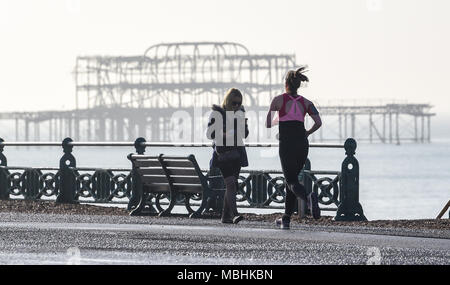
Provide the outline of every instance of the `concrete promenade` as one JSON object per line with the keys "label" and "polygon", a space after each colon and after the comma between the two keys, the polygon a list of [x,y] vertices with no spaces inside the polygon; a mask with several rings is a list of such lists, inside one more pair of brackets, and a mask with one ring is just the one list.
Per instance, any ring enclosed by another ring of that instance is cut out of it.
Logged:
{"label": "concrete promenade", "polygon": [[0,264],[174,264],[178,265],[191,264],[247,265],[292,264],[450,264],[450,230],[414,230],[302,225],[293,223],[290,231],[276,229],[273,223],[266,222],[244,221],[238,225],[222,225],[215,219],[190,219],[183,217],[160,218],[155,217],[102,216],[84,215],[0,213]]}

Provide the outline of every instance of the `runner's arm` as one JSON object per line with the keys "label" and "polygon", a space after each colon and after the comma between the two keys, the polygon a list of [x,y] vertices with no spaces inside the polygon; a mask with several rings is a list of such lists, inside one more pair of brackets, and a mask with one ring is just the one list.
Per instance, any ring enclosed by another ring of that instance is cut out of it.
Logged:
{"label": "runner's arm", "polygon": [[314,121],[314,125],[310,128],[312,129],[306,131],[306,135],[307,137],[319,129],[322,125],[322,123],[320,115],[313,103],[311,103],[308,108],[307,112],[313,120]]}
{"label": "runner's arm", "polygon": [[279,111],[281,107],[280,104],[279,95],[272,100],[272,101],[267,114],[266,123],[266,128],[270,128],[275,125],[277,124],[276,120],[274,123],[273,119],[277,111]]}

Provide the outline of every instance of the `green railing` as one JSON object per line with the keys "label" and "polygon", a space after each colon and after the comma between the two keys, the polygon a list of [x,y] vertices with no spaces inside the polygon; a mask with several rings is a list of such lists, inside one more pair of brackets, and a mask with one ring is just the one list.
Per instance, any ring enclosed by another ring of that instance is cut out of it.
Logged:
{"label": "green railing", "polygon": [[[55,197],[57,202],[64,203],[92,202],[97,203],[129,203],[132,195],[133,183],[130,169],[116,168],[109,169],[77,167],[76,159],[73,153],[74,146],[111,146],[134,147],[136,153],[143,154],[147,148],[158,147],[211,147],[211,144],[197,143],[168,143],[146,142],[144,138],[139,138],[134,142],[75,142],[70,138],[64,139],[62,143],[50,142],[6,142],[0,138],[0,199],[10,199],[12,196],[31,200],[48,199]],[[326,170],[311,170],[311,163],[308,159],[298,179],[303,183],[308,192],[315,191],[318,195],[322,211],[336,211],[335,219],[348,221],[359,220],[366,220],[359,202],[359,165],[355,155],[357,145],[354,139],[348,138],[344,145],[334,144],[309,144],[314,148],[330,148],[345,149],[345,154],[340,170],[332,171]],[[239,207],[262,208],[284,208],[285,191],[285,182],[281,171],[275,170],[241,170],[237,199]],[[59,168],[15,166],[8,166],[7,159],[4,153],[5,146],[61,146],[64,152],[60,159]],[[277,143],[247,143],[246,147],[277,147]],[[216,169],[203,169],[209,175],[220,175],[220,171]],[[307,209],[306,205],[300,203],[299,212],[304,213]],[[158,205],[165,201],[157,201]],[[185,204],[180,200],[180,204]]]}

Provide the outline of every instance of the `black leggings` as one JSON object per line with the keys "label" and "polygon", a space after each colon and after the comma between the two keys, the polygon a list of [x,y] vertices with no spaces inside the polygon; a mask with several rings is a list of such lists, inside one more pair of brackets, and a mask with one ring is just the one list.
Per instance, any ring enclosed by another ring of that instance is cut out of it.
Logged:
{"label": "black leggings", "polygon": [[280,132],[279,154],[282,168],[285,177],[286,185],[285,214],[289,216],[293,213],[297,199],[300,198],[306,201],[306,190],[304,186],[299,183],[298,176],[303,168],[307,158],[309,149],[309,143],[306,137],[304,136],[281,139],[281,134]]}
{"label": "black leggings", "polygon": [[[236,204],[236,196],[239,187],[238,180],[241,167],[241,163],[240,160],[233,160],[235,161],[223,162],[219,162],[218,165],[224,179],[226,190],[224,200],[224,207],[222,213],[222,220],[230,220],[234,217],[239,215]],[[231,181],[228,178],[233,177]]]}

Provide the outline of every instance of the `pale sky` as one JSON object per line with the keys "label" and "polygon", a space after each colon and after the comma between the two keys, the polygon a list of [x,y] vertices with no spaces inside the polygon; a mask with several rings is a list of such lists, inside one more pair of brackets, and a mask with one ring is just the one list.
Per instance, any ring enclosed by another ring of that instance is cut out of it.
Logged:
{"label": "pale sky", "polygon": [[199,41],[229,41],[244,44],[253,54],[276,53],[296,54],[298,64],[309,64],[310,70],[309,75],[311,82],[304,92],[308,98],[322,102],[343,99],[350,100],[359,99],[363,102],[385,99],[393,99],[415,103],[431,103],[438,114],[450,115],[450,88],[448,83],[450,76],[450,1],[446,0],[264,0],[231,0],[225,1],[203,0],[165,0],[161,1],[115,0],[0,0],[0,111],[10,111],[70,109],[75,107],[75,85],[71,74],[77,55],[141,55],[150,46],[162,42]]}

